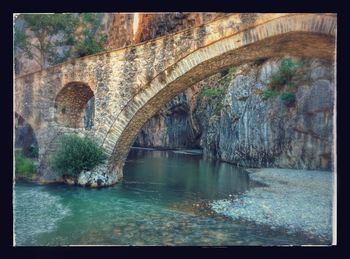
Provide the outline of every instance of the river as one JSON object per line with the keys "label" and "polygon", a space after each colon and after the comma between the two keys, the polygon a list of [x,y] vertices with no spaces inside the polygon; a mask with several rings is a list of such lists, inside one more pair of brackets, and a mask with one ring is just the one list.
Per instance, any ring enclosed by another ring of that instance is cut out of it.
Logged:
{"label": "river", "polygon": [[187,246],[192,245],[211,246],[258,245],[297,245],[316,242],[301,233],[292,234],[282,230],[273,230],[267,227],[233,220],[213,213],[205,204],[215,200],[235,197],[252,188],[259,188],[259,184],[251,180],[245,171],[228,163],[206,160],[194,152],[132,149],[125,165],[123,181],[109,188],[94,189],[63,185],[40,185],[32,183],[20,182],[15,183],[15,238],[17,246],[51,246],[74,245],[154,245]]}

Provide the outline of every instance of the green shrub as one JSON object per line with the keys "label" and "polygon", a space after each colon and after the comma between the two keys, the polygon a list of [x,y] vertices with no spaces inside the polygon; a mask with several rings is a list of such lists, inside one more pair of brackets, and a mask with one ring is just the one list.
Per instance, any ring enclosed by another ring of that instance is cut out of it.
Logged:
{"label": "green shrub", "polygon": [[34,164],[32,160],[25,158],[22,152],[23,151],[16,151],[15,156],[15,172],[20,175],[25,176],[31,176],[35,173],[36,169]]}
{"label": "green shrub", "polygon": [[270,85],[269,85],[272,90],[276,91],[281,90],[281,89],[287,82],[285,78],[279,73],[276,74],[271,76],[271,78]]}
{"label": "green shrub", "polygon": [[280,95],[280,99],[286,104],[291,104],[295,102],[296,98],[295,94],[293,93],[285,92],[287,93],[283,93]]}
{"label": "green shrub", "polygon": [[76,176],[83,170],[91,170],[97,165],[103,162],[106,158],[102,148],[98,146],[96,142],[91,139],[86,137],[84,138],[79,137],[76,135],[65,135],[62,139],[60,144],[57,149],[52,158],[52,168],[62,176]]}
{"label": "green shrub", "polygon": [[295,102],[296,98],[294,93],[286,92],[281,92],[285,85],[292,91],[296,88],[296,84],[292,81],[293,77],[296,73],[298,68],[304,66],[304,61],[302,60],[299,62],[293,62],[292,58],[287,58],[282,60],[281,64],[277,72],[271,76],[271,79],[268,90],[263,91],[263,95],[264,99],[266,99],[280,95],[280,99],[287,105],[289,105]]}
{"label": "green shrub", "polygon": [[263,93],[263,97],[264,99],[268,99],[268,98],[277,96],[280,94],[276,91],[272,90],[264,90]]}
{"label": "green shrub", "polygon": [[209,88],[205,87],[202,91],[202,93],[200,93],[204,96],[211,97],[221,97],[225,95],[225,89],[219,88]]}
{"label": "green shrub", "polygon": [[228,70],[228,74],[236,74],[236,67],[232,67]]}
{"label": "green shrub", "polygon": [[285,84],[290,85],[293,77],[296,71],[296,69],[303,65],[303,63],[302,62],[298,63],[294,62],[291,58],[285,58],[287,59],[283,59],[279,68],[278,72],[277,72],[271,77],[270,86],[271,89],[276,91],[277,90],[281,90],[281,89]]}
{"label": "green shrub", "polygon": [[291,89],[296,87],[296,84],[292,82],[288,82],[287,85],[288,88],[292,88]]}

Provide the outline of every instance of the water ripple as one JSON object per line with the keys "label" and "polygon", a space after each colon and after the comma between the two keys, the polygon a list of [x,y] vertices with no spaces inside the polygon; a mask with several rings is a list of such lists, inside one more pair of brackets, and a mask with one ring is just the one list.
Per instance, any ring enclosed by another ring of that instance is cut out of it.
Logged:
{"label": "water ripple", "polygon": [[16,245],[21,245],[24,243],[32,243],[37,235],[38,234],[53,231],[57,226],[57,222],[70,215],[71,211],[68,207],[63,205],[59,196],[56,196],[47,192],[41,186],[36,188],[25,188],[21,189],[15,193],[15,223]]}

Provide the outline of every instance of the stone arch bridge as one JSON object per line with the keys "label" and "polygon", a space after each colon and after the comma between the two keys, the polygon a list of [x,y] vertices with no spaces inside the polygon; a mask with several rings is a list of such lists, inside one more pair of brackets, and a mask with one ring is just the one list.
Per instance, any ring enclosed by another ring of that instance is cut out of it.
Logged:
{"label": "stone arch bridge", "polygon": [[[56,181],[49,165],[50,155],[59,141],[61,134],[71,133],[93,136],[107,153],[108,159],[99,179],[99,185],[111,185],[121,179],[123,166],[131,145],[145,122],[174,97],[195,83],[230,66],[263,58],[288,55],[334,59],[337,19],[335,14],[230,14],[203,25],[151,40],[137,45],[80,58],[15,78],[15,113],[24,118],[33,127],[39,146],[39,171],[43,181]],[[84,113],[86,104],[94,96],[94,119],[92,128],[84,129]]]}

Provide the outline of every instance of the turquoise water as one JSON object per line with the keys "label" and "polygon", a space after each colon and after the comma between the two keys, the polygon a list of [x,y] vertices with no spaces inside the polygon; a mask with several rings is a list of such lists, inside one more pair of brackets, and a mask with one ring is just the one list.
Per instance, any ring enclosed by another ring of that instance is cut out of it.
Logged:
{"label": "turquoise water", "polygon": [[204,160],[201,156],[169,151],[149,151],[133,149],[130,153],[124,169],[124,180],[111,188],[93,189],[62,185],[40,185],[29,183],[17,182],[15,186],[15,223],[16,245],[21,246],[101,245],[179,245],[183,246],[192,245],[210,246],[253,245],[276,245],[303,244],[309,241],[300,235],[292,235],[282,231],[272,231],[267,228],[230,220],[212,214],[201,204],[218,199],[232,197],[252,188],[258,188],[249,178],[248,174],[244,170],[226,163]]}

